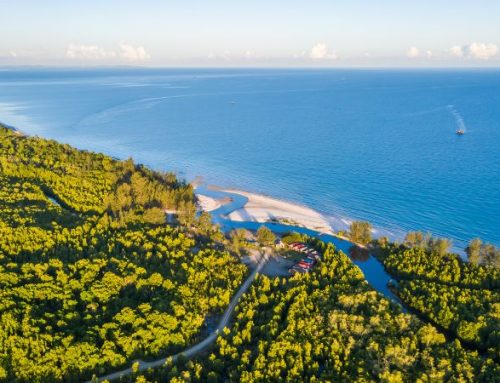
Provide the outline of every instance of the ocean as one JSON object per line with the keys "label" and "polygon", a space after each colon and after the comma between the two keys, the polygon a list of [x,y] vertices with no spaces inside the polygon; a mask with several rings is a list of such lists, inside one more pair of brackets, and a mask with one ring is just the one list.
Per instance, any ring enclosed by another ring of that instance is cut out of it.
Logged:
{"label": "ocean", "polygon": [[[410,230],[418,230],[453,239],[456,249],[463,248],[470,239],[476,237],[500,246],[500,70],[381,70],[197,69],[140,69],[120,68],[98,69],[4,69],[0,69],[0,120],[25,132],[69,143],[79,148],[100,151],[121,158],[133,157],[136,161],[160,170],[170,170],[189,180],[201,175],[206,183],[261,193],[312,207],[325,215],[336,229],[344,229],[353,219],[370,221],[378,234],[400,239]],[[458,128],[466,131],[461,137],[455,133]]]}

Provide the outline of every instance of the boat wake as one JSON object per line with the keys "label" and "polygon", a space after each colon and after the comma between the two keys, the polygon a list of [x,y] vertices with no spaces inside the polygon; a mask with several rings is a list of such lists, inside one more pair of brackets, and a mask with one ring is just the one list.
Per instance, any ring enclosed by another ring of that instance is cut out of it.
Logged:
{"label": "boat wake", "polygon": [[[210,92],[190,93],[176,94],[157,97],[150,97],[137,99],[111,106],[102,110],[91,113],[85,116],[72,125],[72,129],[83,127],[102,125],[110,123],[116,123],[116,119],[124,115],[141,111],[153,108],[159,104],[175,99],[203,97],[231,97],[244,95],[259,94],[264,94],[306,92],[313,92],[318,90],[311,87],[311,89],[288,89],[272,91],[248,91]],[[169,87],[169,89],[188,89],[185,87]],[[229,103],[233,106],[238,103],[232,99]]]}
{"label": "boat wake", "polygon": [[460,135],[465,133],[466,131],[466,126],[463,118],[459,112],[456,109],[454,105],[447,105],[447,110],[451,113],[455,120],[457,125],[457,128],[456,133]]}

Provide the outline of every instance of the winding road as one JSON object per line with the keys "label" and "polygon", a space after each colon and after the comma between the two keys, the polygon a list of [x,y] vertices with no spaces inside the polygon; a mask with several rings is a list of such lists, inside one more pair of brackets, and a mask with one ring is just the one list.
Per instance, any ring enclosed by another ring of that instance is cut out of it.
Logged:
{"label": "winding road", "polygon": [[[200,342],[174,355],[151,361],[134,360],[132,364],[138,363],[138,371],[144,371],[150,368],[155,368],[164,365],[168,359],[175,361],[180,357],[190,358],[204,350],[217,339],[219,334],[228,324],[232,314],[240,298],[248,289],[257,275],[262,269],[269,259],[268,254],[263,254],[256,267],[241,286],[235,295],[234,295],[225,311],[217,327],[212,333]],[[119,371],[95,378],[85,383],[101,382],[106,380],[111,381],[115,380],[133,373],[132,367],[130,367]]]}

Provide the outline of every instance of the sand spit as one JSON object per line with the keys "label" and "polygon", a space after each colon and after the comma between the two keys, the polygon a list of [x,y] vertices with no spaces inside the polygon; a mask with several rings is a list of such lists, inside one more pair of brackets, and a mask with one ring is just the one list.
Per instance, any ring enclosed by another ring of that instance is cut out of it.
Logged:
{"label": "sand spit", "polygon": [[240,209],[234,211],[229,214],[228,218],[234,221],[271,222],[276,222],[308,228],[317,231],[331,234],[333,233],[330,225],[326,219],[318,212],[310,208],[296,204],[261,195],[238,190],[224,190],[227,192],[241,195],[247,198],[248,202]]}

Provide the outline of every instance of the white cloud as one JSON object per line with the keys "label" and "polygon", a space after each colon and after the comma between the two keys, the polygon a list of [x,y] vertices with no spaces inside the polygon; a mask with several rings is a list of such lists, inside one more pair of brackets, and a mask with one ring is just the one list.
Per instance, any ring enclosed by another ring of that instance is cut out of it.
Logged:
{"label": "white cloud", "polygon": [[494,56],[498,53],[498,47],[494,44],[477,43],[475,42],[470,44],[470,45],[466,47],[466,56],[478,59],[486,60]]}
{"label": "white cloud", "polygon": [[463,57],[471,59],[487,60],[493,57],[498,54],[498,49],[497,45],[490,43],[480,43],[474,42],[470,44],[463,46],[453,46],[450,50],[451,55],[458,57]]}
{"label": "white cloud", "polygon": [[407,57],[412,58],[417,58],[420,54],[420,52],[418,48],[414,46],[413,46],[409,48],[407,52]]}
{"label": "white cloud", "polygon": [[228,61],[232,59],[232,58],[236,58],[230,51],[226,50],[226,51],[220,53],[216,52],[210,52],[207,57],[208,59],[213,60],[224,60]]}
{"label": "white cloud", "polygon": [[222,52],[210,52],[206,57],[207,59],[212,60],[220,60],[238,62],[249,61],[253,61],[261,59],[266,59],[270,56],[263,56],[259,54],[254,51],[250,50],[241,51],[237,52],[226,50]]}
{"label": "white cloud", "polygon": [[16,58],[18,55],[16,51],[9,51],[9,56],[12,58]]}
{"label": "white cloud", "polygon": [[244,52],[244,58],[249,59],[254,59],[259,57],[254,51],[248,50]]}
{"label": "white cloud", "polygon": [[292,57],[295,59],[305,59],[303,58],[308,57],[309,53],[309,52],[306,51],[302,51],[299,53],[294,53]]}
{"label": "white cloud", "polygon": [[309,57],[314,60],[335,59],[337,58],[337,55],[335,51],[328,52],[328,48],[326,44],[324,43],[318,43],[312,47],[309,53]]}
{"label": "white cloud", "polygon": [[143,46],[136,46],[124,43],[120,43],[118,51],[110,50],[109,51],[97,45],[88,45],[71,43],[68,47],[66,53],[66,57],[70,59],[83,60],[92,60],[121,59],[127,61],[144,61],[149,59],[150,57]]}
{"label": "white cloud", "polygon": [[94,45],[89,45],[77,44],[71,43],[68,47],[66,53],[66,57],[71,59],[92,60],[100,60],[108,58],[112,58],[116,57],[116,53],[112,51],[107,51],[101,47]]}
{"label": "white cloud", "polygon": [[151,56],[148,54],[143,46],[139,46],[135,47],[129,44],[121,43],[120,46],[120,51],[119,56],[124,59],[130,61],[144,61],[150,59]]}
{"label": "white cloud", "polygon": [[464,55],[464,54],[463,50],[461,46],[460,46],[457,45],[450,48],[450,53],[452,56],[459,57],[463,57]]}
{"label": "white cloud", "polygon": [[427,50],[426,53],[425,52],[427,58],[432,58],[433,56],[433,52],[431,50]]}

